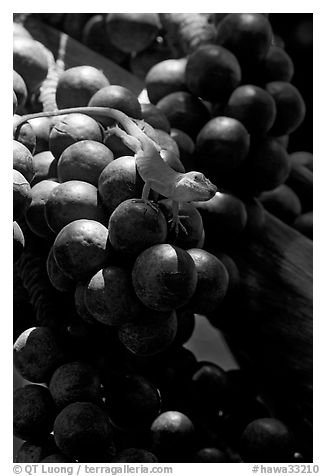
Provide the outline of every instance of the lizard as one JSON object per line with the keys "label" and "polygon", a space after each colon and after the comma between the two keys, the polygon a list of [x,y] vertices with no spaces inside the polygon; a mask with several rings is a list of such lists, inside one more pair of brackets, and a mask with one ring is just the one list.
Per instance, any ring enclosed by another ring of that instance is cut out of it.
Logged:
{"label": "lizard", "polygon": [[144,183],[141,199],[153,206],[149,200],[149,194],[151,189],[158,193],[167,199],[172,200],[172,215],[171,226],[178,233],[179,224],[184,229],[180,221],[178,213],[180,202],[207,201],[215,195],[217,188],[213,183],[200,172],[192,171],[184,173],[177,172],[170,167],[163,159],[160,154],[163,149],[142,130],[131,118],[121,111],[112,108],[104,107],[91,107],[87,106],[35,113],[22,116],[20,120],[16,123],[16,132],[22,124],[31,119],[42,117],[51,117],[73,113],[80,113],[88,115],[94,118],[99,117],[109,117],[113,119],[123,127],[123,129],[116,126],[114,131],[129,148],[134,152],[137,169]]}

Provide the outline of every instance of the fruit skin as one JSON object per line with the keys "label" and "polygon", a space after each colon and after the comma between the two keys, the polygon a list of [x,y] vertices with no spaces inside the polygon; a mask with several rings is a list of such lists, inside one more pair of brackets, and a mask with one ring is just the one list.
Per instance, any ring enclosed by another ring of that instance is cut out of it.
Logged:
{"label": "fruit skin", "polygon": [[243,189],[244,193],[251,193],[256,195],[265,190],[271,190],[285,182],[289,175],[291,166],[289,156],[285,149],[275,140],[271,138],[266,138],[259,141],[252,146],[246,161],[243,165],[243,170],[239,172],[239,176],[243,185]]}
{"label": "fruit skin", "polygon": [[50,434],[55,416],[55,407],[48,388],[38,385],[31,384],[15,389],[13,399],[13,432],[16,437],[33,442],[42,442],[46,436]]}
{"label": "fruit skin", "polygon": [[181,91],[187,91],[187,87],[185,81],[185,75],[187,60],[186,58],[180,58],[178,59],[168,59],[155,64],[148,72],[145,78],[145,84],[150,102],[155,105],[158,101],[172,92]]}
{"label": "fruit skin", "polygon": [[74,295],[74,299],[76,311],[79,316],[85,322],[89,324],[94,324],[95,321],[92,315],[89,311],[86,306],[85,300],[85,296],[87,281],[85,282],[77,282]]}
{"label": "fruit skin", "polygon": [[33,162],[34,170],[35,174],[31,182],[32,187],[41,181],[46,180],[57,179],[57,161],[49,150],[48,150],[37,153],[33,157]]}
{"label": "fruit skin", "polygon": [[46,49],[42,44],[35,40],[21,37],[14,37],[13,44],[13,69],[24,79],[29,93],[35,92],[41,85],[47,76],[48,70],[48,59]]}
{"label": "fruit skin", "polygon": [[110,217],[108,227],[109,237],[112,247],[117,251],[129,255],[136,255],[153,245],[165,242],[167,237],[167,223],[162,211],[154,209],[147,203],[140,199],[129,199],[119,204]]}
{"label": "fruit skin", "polygon": [[111,84],[103,73],[98,69],[87,65],[83,65],[70,68],[64,71],[60,76],[56,91],[56,101],[59,109],[74,107],[78,107],[87,106],[90,98],[100,89]]}
{"label": "fruit skin", "polygon": [[279,186],[272,190],[262,193],[259,197],[260,202],[262,203],[266,210],[273,214],[283,221],[288,224],[292,224],[297,217],[301,214],[302,209],[300,201],[297,195],[291,188],[284,184],[279,185]]}
{"label": "fruit skin", "polygon": [[120,326],[131,320],[135,320],[139,315],[141,306],[135,295],[128,270],[118,266],[109,266],[99,270],[88,282],[85,293],[85,304],[88,310],[92,315],[94,319],[106,325],[113,326]]}
{"label": "fruit skin", "polygon": [[299,197],[302,207],[302,212],[310,212],[313,208],[313,171],[312,154],[304,152],[297,152],[290,155],[291,165],[290,173],[286,183]]}
{"label": "fruit skin", "polygon": [[187,252],[178,247],[167,244],[158,244],[146,249],[137,257],[132,270],[132,279],[134,288],[138,297],[145,305],[151,309],[159,311],[170,311],[186,304],[194,293],[197,283],[197,274],[194,262]]}
{"label": "fruit skin", "polygon": [[204,250],[196,248],[186,250],[194,261],[196,267],[198,279],[196,289],[187,306],[197,313],[202,314],[207,314],[215,311],[223,300],[227,292],[229,279],[227,270],[222,262],[214,255]]}
{"label": "fruit skin", "polygon": [[241,71],[240,66],[235,56],[228,50],[218,45],[203,45],[188,57],[185,76],[187,87],[191,93],[208,101],[224,101],[239,84],[241,79]]}
{"label": "fruit skin", "polygon": [[43,239],[49,240],[53,240],[55,237],[55,235],[48,225],[45,218],[45,206],[48,199],[52,192],[59,184],[52,180],[42,180],[32,187],[31,192],[31,202],[28,208],[25,213],[25,219],[27,224],[29,228],[34,234]]}
{"label": "fruit skin", "polygon": [[111,42],[120,50],[126,53],[136,53],[145,50],[150,45],[157,35],[161,26],[158,14],[156,13],[110,13],[106,16],[105,21],[107,35]]}
{"label": "fruit skin", "polygon": [[223,46],[231,51],[237,58],[241,65],[257,63],[264,58],[271,44],[272,38],[272,30],[268,19],[261,14],[257,13],[230,13],[223,18],[219,23],[217,27],[216,39],[216,43]]}
{"label": "fruit skin", "polygon": [[203,362],[198,362],[189,382],[189,398],[191,399],[193,407],[193,411],[199,414],[208,414],[213,411],[217,411],[224,408],[227,401],[227,376],[225,371],[219,366],[210,362],[202,361]]}
{"label": "fruit skin", "polygon": [[97,221],[84,219],[72,221],[60,231],[55,240],[53,246],[54,257],[57,263],[64,273],[77,281],[89,278],[96,272],[108,263],[111,253],[111,249],[108,238],[108,231],[106,227]]}
{"label": "fruit skin", "polygon": [[284,463],[292,460],[294,449],[294,443],[292,435],[284,423],[274,418],[264,418],[255,420],[248,424],[242,434],[240,442],[240,454],[244,462],[259,462]]}
{"label": "fruit skin", "polygon": [[56,369],[51,378],[49,385],[49,390],[56,406],[61,409],[74,402],[81,401],[89,401],[99,405],[101,401],[100,380],[95,368],[88,364],[87,363],[75,361],[64,364]]}
{"label": "fruit skin", "polygon": [[161,398],[158,390],[150,381],[140,374],[127,373],[122,375],[117,376],[109,380],[107,387],[104,384],[105,390],[106,402],[107,410],[111,419],[115,425],[126,430],[146,428],[148,429],[152,422],[160,412],[161,404]]}
{"label": "fruit skin", "polygon": [[176,411],[166,411],[157,417],[152,424],[151,428],[152,442],[152,449],[155,454],[157,454],[159,461],[183,462],[187,461],[187,456],[192,453],[194,445],[194,436],[195,432],[193,424],[189,418],[183,413]]}
{"label": "fruit skin", "polygon": [[28,182],[25,178],[21,173],[14,169],[13,170],[13,221],[17,220],[22,217],[30,205],[32,200],[31,188]]}
{"label": "fruit skin", "polygon": [[43,463],[67,463],[71,462],[71,460],[67,458],[62,454],[58,453],[54,453],[45,457],[45,458],[40,461]]}
{"label": "fruit skin", "polygon": [[69,292],[73,289],[75,284],[73,280],[64,274],[62,270],[59,267],[54,258],[53,249],[51,246],[47,259],[46,264],[47,274],[50,282],[55,289],[61,292]]}
{"label": "fruit skin", "polygon": [[32,128],[34,132],[36,139],[35,154],[39,153],[43,151],[47,151],[49,147],[49,135],[51,130],[52,124],[51,119],[46,117],[39,117],[41,118],[36,118],[28,121]]}
{"label": "fruit skin", "polygon": [[13,70],[13,89],[16,95],[18,104],[17,107],[17,111],[16,109],[17,114],[21,114],[24,112],[24,108],[28,95],[27,88],[25,82],[20,74],[17,73],[17,71]]}
{"label": "fruit skin", "polygon": [[180,129],[191,136],[193,138],[195,138],[199,131],[210,118],[209,112],[204,104],[195,96],[185,91],[176,91],[165,96],[157,102],[157,106],[166,116],[171,126]]}
{"label": "fruit skin", "polygon": [[151,356],[160,353],[169,348],[173,342],[177,332],[177,319],[175,311],[170,312],[159,312],[144,308],[142,315],[134,322],[130,322],[123,325],[119,328],[118,335],[121,342],[131,353],[137,356]]}
{"label": "fruit skin", "polygon": [[43,326],[41,327],[33,327],[26,330],[19,336],[14,344],[14,355],[13,360],[15,368],[23,378],[32,382],[41,383],[45,383],[56,367],[61,364],[64,358],[64,354],[59,345],[57,338],[51,329]]}
{"label": "fruit skin", "polygon": [[157,457],[151,452],[141,448],[126,448],[118,453],[110,462],[127,463],[157,463],[158,461]]}
{"label": "fruit skin", "polygon": [[77,459],[81,462],[104,462],[109,460],[115,455],[115,449],[112,437],[112,431],[111,424],[107,415],[101,408],[90,402],[75,402],[66,406],[57,416],[54,423],[54,435],[57,446],[68,458]]}
{"label": "fruit skin", "polygon": [[14,91],[13,92],[13,114],[15,114],[17,109],[18,103],[17,97]]}
{"label": "fruit skin", "polygon": [[[120,110],[130,117],[137,119],[141,119],[142,116],[141,111],[141,107],[139,102],[137,96],[125,87],[117,85],[109,85],[97,91],[90,99],[87,106],[104,107],[108,107]],[[105,126],[113,125],[116,122],[110,118],[102,118],[97,119]]]}
{"label": "fruit skin", "polygon": [[212,119],[206,123],[199,133],[196,140],[196,154],[195,158],[196,166],[207,175],[216,184],[222,186],[232,183],[234,170],[235,172],[244,161],[249,153],[250,137],[245,127],[237,119],[221,116]]}
{"label": "fruit skin", "polygon": [[76,180],[71,180],[60,184],[52,190],[45,204],[45,213],[46,221],[51,230],[56,234],[64,227],[75,220],[84,219],[94,220],[106,225],[108,220],[107,215],[100,201],[97,189],[95,186],[87,182]]}
{"label": "fruit skin", "polygon": [[196,463],[225,463],[230,461],[228,455],[222,451],[217,448],[211,447],[205,447],[207,448],[202,448],[196,452],[193,456],[193,457],[192,461]]}
{"label": "fruit skin", "polygon": [[104,141],[101,127],[95,120],[84,114],[74,113],[66,116],[55,124],[51,131],[49,138],[49,146],[50,150],[56,159],[59,159],[64,150],[73,143],[84,140],[94,140],[100,142]]}
{"label": "fruit skin", "polygon": [[274,136],[281,136],[286,134],[290,134],[298,128],[304,119],[306,111],[306,106],[300,93],[296,87],[289,83],[282,81],[273,81],[266,84],[265,89],[273,98],[276,104],[276,109],[277,111],[275,120],[273,125],[269,132],[269,135]]}
{"label": "fruit skin", "polygon": [[50,435],[47,439],[43,439],[42,443],[33,443],[26,441],[21,445],[17,452],[15,456],[15,463],[38,463],[44,458],[50,454],[57,450],[54,440],[53,435]]}
{"label": "fruit skin", "polygon": [[20,227],[16,221],[14,221],[13,224],[13,261],[14,263],[18,260],[24,249],[25,245],[25,239],[22,231]]}
{"label": "fruit skin", "polygon": [[176,128],[172,128],[170,134],[171,136],[177,144],[179,151],[180,155],[180,159],[186,171],[190,171],[195,170],[194,159],[193,155],[195,150],[195,146],[194,142],[189,135],[184,132]]}
{"label": "fruit skin", "polygon": [[13,118],[13,122],[14,132],[13,138],[24,145],[28,148],[32,155],[35,153],[36,145],[36,136],[34,131],[31,125],[27,122],[20,126],[18,131],[15,131],[16,125],[22,116],[18,115],[19,114],[14,114]]}
{"label": "fruit skin", "polygon": [[280,81],[291,82],[294,72],[294,66],[292,60],[283,48],[275,45],[271,45],[266,55],[259,66],[261,70],[262,75],[264,84],[274,81]]}
{"label": "fruit skin", "polygon": [[136,165],[135,158],[131,156],[124,156],[116,159],[104,168],[99,178],[98,185],[99,193],[103,203],[108,212],[108,215],[111,215],[118,205],[127,199],[140,198],[144,184],[136,169]]}
{"label": "fruit skin", "polygon": [[242,85],[235,89],[231,95],[226,106],[225,115],[232,117],[240,121],[246,128],[249,134],[253,134],[264,135],[272,126],[276,117],[276,106],[272,96],[263,89],[257,86],[251,85]]}
{"label": "fruit skin", "polygon": [[34,177],[35,173],[34,166],[33,157],[31,153],[26,146],[19,142],[15,140],[13,142],[13,168],[21,173],[26,179],[30,184]]}
{"label": "fruit skin", "polygon": [[170,134],[171,128],[169,121],[166,116],[158,107],[153,104],[149,103],[142,103],[141,108],[142,118],[155,129],[159,129],[164,131]]}
{"label": "fruit skin", "polygon": [[313,240],[313,213],[312,211],[300,215],[296,218],[293,224],[293,227],[309,238]]}

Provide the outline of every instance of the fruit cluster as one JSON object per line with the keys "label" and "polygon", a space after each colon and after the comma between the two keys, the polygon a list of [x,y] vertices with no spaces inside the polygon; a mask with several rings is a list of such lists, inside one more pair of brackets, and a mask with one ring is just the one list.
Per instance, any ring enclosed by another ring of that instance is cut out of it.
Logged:
{"label": "fruit cluster", "polygon": [[[160,202],[152,191],[151,202],[142,200],[143,181],[138,172],[133,150],[113,120],[75,112],[61,116],[35,118],[14,129],[14,259],[17,272],[36,310],[32,326],[24,327],[22,316],[14,316],[14,366],[29,384],[14,391],[14,435],[25,440],[16,457],[17,462],[65,462],[70,461],[111,462],[238,462],[243,461],[282,462],[301,457],[290,429],[260,400],[255,384],[243,370],[225,371],[215,363],[198,361],[184,346],[194,330],[194,314],[212,315],[236,295],[240,275],[230,253],[240,237],[256,235],[264,228],[264,206],[288,223],[309,234],[312,228],[305,212],[311,212],[312,156],[306,152],[289,155],[286,150],[288,137],[303,121],[305,106],[299,91],[290,83],[294,68],[284,49],[272,44],[272,31],[268,19],[260,14],[228,14],[218,23],[216,43],[199,46],[186,58],[164,60],[151,68],[145,79],[149,103],[142,104],[130,90],[111,83],[101,71],[86,65],[66,69],[58,78],[55,97],[58,109],[92,106],[115,108],[128,116],[163,150],[161,157],[176,171],[202,170],[220,189],[210,201],[181,204],[179,211],[181,225],[178,234],[168,226],[173,211],[171,201]],[[14,112],[25,114],[28,97],[36,92],[48,74],[48,57],[34,54],[40,43],[23,35],[17,31],[14,43]],[[145,32],[151,42],[157,31],[152,20]],[[120,20],[110,13],[112,32]]]}

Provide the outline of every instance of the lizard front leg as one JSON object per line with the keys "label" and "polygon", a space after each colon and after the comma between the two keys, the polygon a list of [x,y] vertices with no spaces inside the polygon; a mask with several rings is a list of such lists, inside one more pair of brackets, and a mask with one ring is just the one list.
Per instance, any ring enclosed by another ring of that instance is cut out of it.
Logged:
{"label": "lizard front leg", "polygon": [[141,199],[151,207],[152,209],[158,213],[159,207],[158,209],[158,205],[157,205],[149,199],[149,194],[151,189],[151,185],[150,181],[146,181],[143,188],[142,193]]}
{"label": "lizard front leg", "polygon": [[175,231],[176,236],[178,236],[179,230],[179,226],[183,232],[187,235],[188,235],[188,233],[186,229],[182,223],[181,223],[179,215],[179,202],[174,200],[172,202],[172,217],[169,221],[170,224],[171,222],[171,230]]}

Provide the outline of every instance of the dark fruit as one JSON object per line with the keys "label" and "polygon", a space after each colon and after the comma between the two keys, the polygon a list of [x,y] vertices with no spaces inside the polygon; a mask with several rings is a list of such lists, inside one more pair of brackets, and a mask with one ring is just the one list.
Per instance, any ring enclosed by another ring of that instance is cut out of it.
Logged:
{"label": "dark fruit", "polygon": [[128,448],[119,452],[111,461],[117,463],[157,463],[158,461],[157,457],[151,452],[141,448]]}
{"label": "dark fruit", "polygon": [[13,219],[14,221],[22,217],[22,216],[26,211],[30,205],[32,200],[31,188],[28,182],[25,178],[21,173],[14,169],[13,172]]}
{"label": "dark fruit", "polygon": [[142,103],[141,106],[142,118],[155,129],[159,129],[164,131],[170,134],[171,127],[169,121],[164,113],[156,106],[150,103]]}
{"label": "dark fruit", "polygon": [[24,442],[20,447],[17,452],[15,458],[15,463],[38,463],[44,458],[50,454],[57,450],[54,440],[53,435],[50,436],[39,443]]}
{"label": "dark fruit", "polygon": [[60,182],[65,182],[71,180],[78,180],[87,182],[97,187],[100,174],[107,165],[113,161],[113,154],[105,145],[97,141],[89,140],[82,140],[71,145],[64,150],[59,159],[57,168],[58,178]]}
{"label": "dark fruit", "polygon": [[292,435],[286,425],[274,418],[263,418],[251,422],[245,429],[241,437],[241,445],[240,454],[244,462],[258,462],[285,463],[291,461],[294,453],[294,444]]}
{"label": "dark fruit", "polygon": [[284,184],[283,184],[270,191],[263,192],[259,197],[260,202],[262,203],[266,210],[273,214],[286,223],[291,224],[301,213],[301,204],[299,199],[295,192],[291,188]]}
{"label": "dark fruit", "polygon": [[270,136],[280,136],[291,133],[299,127],[305,117],[306,107],[303,99],[300,93],[295,86],[287,82],[281,81],[274,81],[266,84],[266,91],[271,95],[275,102],[277,112],[275,121],[269,132]]}
{"label": "dark fruit", "polygon": [[15,131],[16,125],[21,118],[21,116],[17,114],[14,114],[13,120],[13,124],[15,132],[14,133],[14,139],[23,144],[31,153],[32,154],[34,154],[36,147],[36,136],[34,131],[31,125],[27,122],[23,123],[19,128],[20,129],[16,130]]}
{"label": "dark fruit", "polygon": [[69,292],[73,289],[75,284],[73,280],[63,273],[63,272],[56,262],[53,253],[53,248],[51,247],[46,263],[47,274],[50,282],[55,289],[61,292]]}
{"label": "dark fruit", "polygon": [[311,239],[313,239],[313,212],[311,211],[298,216],[295,220],[293,224],[293,227],[299,231],[304,235]]}
{"label": "dark fruit", "polygon": [[57,407],[62,408],[74,402],[81,401],[97,403],[101,403],[100,380],[95,369],[88,364],[81,362],[69,362],[57,368],[51,378],[49,385],[49,389],[52,397]]}
{"label": "dark fruit", "polygon": [[16,95],[18,103],[17,108],[17,114],[21,114],[24,112],[24,108],[28,95],[27,88],[25,83],[21,75],[19,74],[14,70],[13,71],[13,89]]}
{"label": "dark fruit", "polygon": [[54,422],[54,435],[57,446],[67,457],[83,462],[104,462],[110,460],[115,453],[114,443],[113,445],[111,424],[107,415],[102,409],[90,402],[76,402],[68,405],[59,413]]}
{"label": "dark fruit", "polygon": [[192,259],[187,252],[178,247],[167,244],[159,244],[151,247],[142,252],[136,259],[132,272],[132,279],[134,288],[138,297],[145,305],[151,309],[159,311],[169,311],[182,306],[187,303],[195,291],[197,280],[197,275],[195,265]]}
{"label": "dark fruit", "polygon": [[47,150],[38,153],[33,156],[33,163],[35,174],[31,183],[32,187],[43,180],[56,179],[57,177],[57,161],[49,150]]}
{"label": "dark fruit", "polygon": [[24,249],[25,245],[25,239],[22,231],[20,227],[16,221],[14,221],[13,224],[13,261],[14,263],[18,260],[22,253]]}
{"label": "dark fruit", "polygon": [[165,60],[154,65],[147,74],[145,79],[145,83],[149,99],[152,104],[156,104],[161,99],[171,93],[179,91],[186,91],[187,89],[185,81],[185,73],[187,61],[186,58],[180,58],[178,59],[171,59]]}
{"label": "dark fruit", "polygon": [[41,383],[46,382],[49,377],[56,368],[61,364],[64,357],[63,351],[60,347],[57,337],[51,329],[46,327],[34,327],[24,331],[17,339],[14,345],[14,355],[13,359],[15,368],[23,378],[32,382]]}
{"label": "dark fruit", "polygon": [[196,51],[189,56],[186,68],[186,84],[190,92],[197,96],[209,101],[225,101],[234,89],[239,85],[241,78],[241,70],[238,62],[236,58],[229,50],[217,45],[204,45],[199,47]]}
{"label": "dark fruit", "polygon": [[140,199],[130,199],[123,202],[115,209],[110,218],[108,227],[109,233],[109,238],[112,246],[115,250],[128,255],[136,255],[152,245],[166,242],[167,233],[167,222],[162,212]]}
{"label": "dark fruit", "polygon": [[206,107],[196,96],[184,91],[177,91],[169,94],[158,101],[157,106],[166,116],[171,126],[179,129],[190,135],[191,137],[195,138],[199,131],[209,119],[210,117],[209,113]]}
{"label": "dark fruit", "polygon": [[263,60],[259,66],[263,80],[264,84],[273,81],[280,81],[291,82],[294,72],[294,66],[292,60],[283,48],[275,45],[271,45],[266,55]]}
{"label": "dark fruit", "polygon": [[255,134],[264,135],[272,126],[276,117],[276,106],[272,97],[263,89],[257,86],[251,85],[242,85],[233,91],[227,103],[225,114],[238,120],[242,123],[250,134]]}
{"label": "dark fruit", "polygon": [[219,448],[215,448],[205,447],[207,448],[202,448],[195,453],[193,457],[193,462],[198,463],[226,463],[230,461],[228,456],[224,451],[217,449]]}
{"label": "dark fruit", "polygon": [[30,184],[33,179],[35,174],[33,159],[33,156],[26,146],[19,142],[15,140],[13,142],[13,168],[21,173],[26,179]]}
{"label": "dark fruit", "polygon": [[55,235],[53,231],[49,227],[46,220],[45,215],[45,209],[46,203],[53,190],[59,185],[57,182],[50,180],[42,180],[32,187],[31,192],[32,201],[29,206],[25,213],[26,222],[30,230],[36,235],[41,238],[45,239],[50,240],[54,239]]}

